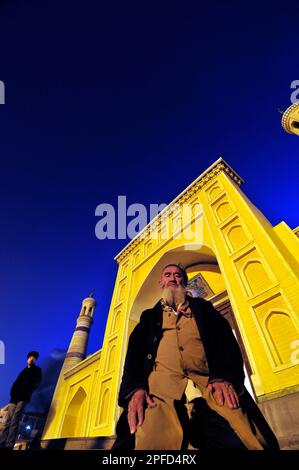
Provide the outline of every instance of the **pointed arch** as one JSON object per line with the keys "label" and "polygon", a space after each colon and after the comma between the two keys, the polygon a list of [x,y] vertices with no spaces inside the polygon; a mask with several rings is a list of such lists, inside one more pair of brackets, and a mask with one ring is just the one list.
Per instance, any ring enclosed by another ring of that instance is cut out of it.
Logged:
{"label": "pointed arch", "polygon": [[61,437],[78,437],[84,434],[84,412],[87,395],[83,387],[80,387],[75,394],[71,400],[66,411],[63,423],[61,430]]}
{"label": "pointed arch", "polygon": [[272,355],[277,357],[278,361],[277,365],[290,364],[293,351],[292,346],[293,341],[298,340],[298,332],[297,332],[293,321],[290,316],[287,312],[276,310],[278,311],[271,311],[267,316],[265,320],[265,327],[267,332],[270,339],[270,348],[274,354]]}
{"label": "pointed arch", "polygon": [[252,295],[255,295],[264,290],[265,286],[269,286],[271,282],[269,277],[262,263],[258,260],[253,259],[247,261],[242,270],[245,279],[250,290]]}

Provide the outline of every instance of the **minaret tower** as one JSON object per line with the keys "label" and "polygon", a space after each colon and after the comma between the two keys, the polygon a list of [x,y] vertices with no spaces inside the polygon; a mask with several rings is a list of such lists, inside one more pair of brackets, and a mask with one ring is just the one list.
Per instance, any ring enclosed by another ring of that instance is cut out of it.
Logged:
{"label": "minaret tower", "polygon": [[93,297],[93,292],[91,292],[89,296],[83,300],[81,310],[76,323],[76,327],[73,335],[62,367],[61,372],[65,372],[69,369],[85,359],[90,329],[93,322],[93,317],[96,304],[95,300]]}
{"label": "minaret tower", "polygon": [[70,369],[85,359],[90,329],[93,322],[93,317],[96,304],[92,291],[89,296],[83,300],[81,310],[76,323],[76,327],[71,340],[56,386],[45,426],[43,434],[45,436],[52,433],[56,435],[60,433],[60,421],[62,405],[65,399],[65,379],[64,374]]}

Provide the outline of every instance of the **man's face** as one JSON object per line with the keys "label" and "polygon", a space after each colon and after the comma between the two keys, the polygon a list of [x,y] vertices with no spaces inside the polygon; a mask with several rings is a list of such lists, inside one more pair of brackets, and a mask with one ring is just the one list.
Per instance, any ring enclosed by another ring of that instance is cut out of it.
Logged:
{"label": "man's face", "polygon": [[29,356],[27,360],[28,367],[29,366],[33,366],[31,365],[35,364],[36,360],[36,357],[34,356]]}
{"label": "man's face", "polygon": [[169,266],[163,269],[161,276],[161,280],[159,282],[160,287],[163,288],[167,288],[174,289],[178,287],[179,286],[184,286],[184,280],[182,271],[177,267],[175,266]]}

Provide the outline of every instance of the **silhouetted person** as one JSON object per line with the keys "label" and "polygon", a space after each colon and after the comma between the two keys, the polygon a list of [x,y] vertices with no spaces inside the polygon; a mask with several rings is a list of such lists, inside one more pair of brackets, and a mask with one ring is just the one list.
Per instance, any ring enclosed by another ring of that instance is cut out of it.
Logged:
{"label": "silhouetted person", "polygon": [[0,448],[4,448],[13,449],[17,436],[19,424],[24,409],[27,403],[29,403],[33,392],[40,384],[42,376],[41,368],[35,365],[35,363],[39,356],[38,351],[30,351],[27,356],[27,364],[26,368],[22,370],[13,384],[10,393],[11,396],[9,404],[5,408],[8,414],[6,422],[0,436]]}

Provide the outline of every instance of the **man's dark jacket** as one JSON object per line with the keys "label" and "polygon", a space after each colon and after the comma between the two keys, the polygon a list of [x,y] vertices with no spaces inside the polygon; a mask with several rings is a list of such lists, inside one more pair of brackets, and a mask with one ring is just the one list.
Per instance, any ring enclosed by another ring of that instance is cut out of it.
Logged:
{"label": "man's dark jacket", "polygon": [[18,401],[22,401],[29,402],[31,398],[33,391],[39,386],[42,377],[41,368],[34,364],[30,366],[32,367],[27,367],[21,371],[17,378],[13,384],[10,392],[11,398],[10,403],[17,403]]}

